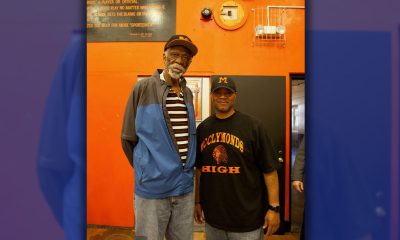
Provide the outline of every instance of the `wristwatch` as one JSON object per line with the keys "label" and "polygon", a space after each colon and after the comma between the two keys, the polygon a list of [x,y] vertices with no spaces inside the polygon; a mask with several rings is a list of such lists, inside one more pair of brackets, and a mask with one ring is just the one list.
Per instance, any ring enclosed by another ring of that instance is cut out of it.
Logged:
{"label": "wristwatch", "polygon": [[280,206],[278,205],[276,206],[268,205],[268,209],[274,211],[278,213],[280,213]]}

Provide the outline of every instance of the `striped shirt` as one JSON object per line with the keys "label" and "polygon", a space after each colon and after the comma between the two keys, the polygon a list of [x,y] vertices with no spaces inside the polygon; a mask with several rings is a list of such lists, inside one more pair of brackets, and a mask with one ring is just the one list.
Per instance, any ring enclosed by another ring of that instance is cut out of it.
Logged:
{"label": "striped shirt", "polygon": [[187,155],[188,149],[188,141],[189,137],[188,132],[188,114],[186,106],[184,101],[182,92],[180,92],[179,97],[172,88],[170,88],[167,97],[166,102],[166,106],[171,122],[173,130],[174,135],[177,142],[179,152],[183,166],[186,162]]}

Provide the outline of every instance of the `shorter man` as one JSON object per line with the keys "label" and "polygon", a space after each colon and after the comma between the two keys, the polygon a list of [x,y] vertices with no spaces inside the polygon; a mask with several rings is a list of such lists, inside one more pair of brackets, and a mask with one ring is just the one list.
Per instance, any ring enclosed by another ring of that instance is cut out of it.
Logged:
{"label": "shorter man", "polygon": [[212,103],[215,109],[215,114],[203,121],[197,128],[197,141],[198,145],[196,165],[195,220],[199,223],[203,223],[202,211],[204,211],[206,226],[206,236],[207,240],[240,239],[250,239],[258,240],[263,239],[263,227],[266,234],[270,235],[277,231],[280,223],[279,210],[279,188],[277,172],[279,165],[271,143],[259,120],[235,110],[234,105],[237,93],[234,81],[228,77],[222,76],[217,76],[212,79],[211,95]]}

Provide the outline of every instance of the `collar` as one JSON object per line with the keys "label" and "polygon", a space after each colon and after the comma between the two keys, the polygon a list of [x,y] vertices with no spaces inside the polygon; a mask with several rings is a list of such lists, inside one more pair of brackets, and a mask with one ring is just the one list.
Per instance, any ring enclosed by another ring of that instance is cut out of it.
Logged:
{"label": "collar", "polygon": [[166,82],[164,76],[164,72],[163,70],[160,74],[160,79],[165,82]]}

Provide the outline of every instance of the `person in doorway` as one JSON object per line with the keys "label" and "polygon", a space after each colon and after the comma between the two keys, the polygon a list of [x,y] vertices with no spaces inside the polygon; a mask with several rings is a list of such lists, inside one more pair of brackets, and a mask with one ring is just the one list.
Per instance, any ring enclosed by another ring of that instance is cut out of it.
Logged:
{"label": "person in doorway", "polygon": [[163,57],[164,69],[159,69],[150,77],[137,82],[128,100],[125,112],[122,130],[122,146],[129,163],[134,167],[135,183],[134,205],[135,209],[135,234],[137,239],[162,240],[165,236],[167,240],[188,240],[193,239],[193,189],[194,165],[196,153],[195,120],[192,91],[186,86],[186,81],[183,75],[187,70],[198,50],[195,44],[186,35],[174,35],[165,43]]}
{"label": "person in doorway", "polygon": [[[300,193],[304,193],[304,181],[305,151],[305,137],[304,137],[300,145],[298,152],[297,152],[293,168],[292,175],[292,187],[297,191]],[[304,211],[303,213],[303,222],[301,227],[300,236],[300,240],[304,240],[304,225],[305,227],[304,221],[305,217],[304,216]]]}
{"label": "person in doorway", "polygon": [[214,76],[212,80],[211,93],[212,104],[215,109],[215,114],[209,117],[200,124],[197,129],[197,138],[198,144],[196,162],[195,221],[199,223],[205,222],[206,239],[211,240],[236,239],[247,239],[258,240],[263,239],[263,234],[270,235],[278,230],[280,223],[279,188],[277,171],[279,164],[271,142],[260,121],[251,116],[245,114],[234,109],[234,105],[237,94],[235,82],[229,77],[223,76]]}
{"label": "person in doorway", "polygon": [[293,168],[292,177],[292,187],[296,190],[301,193],[304,191],[304,175],[305,155],[305,138],[303,138],[296,156]]}

